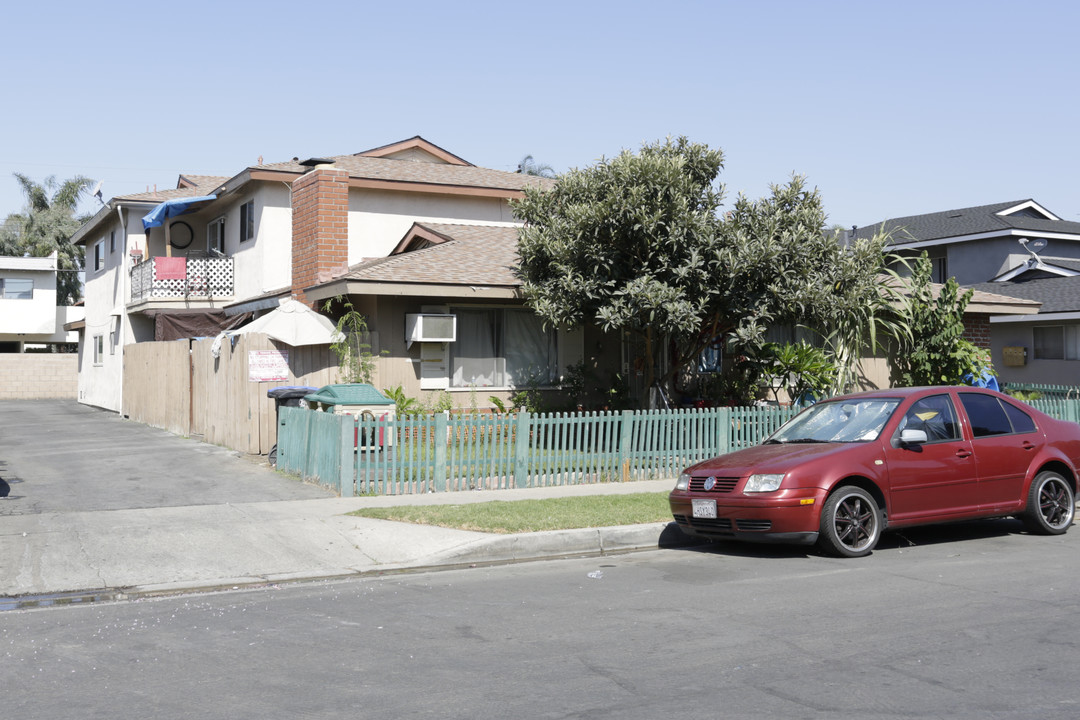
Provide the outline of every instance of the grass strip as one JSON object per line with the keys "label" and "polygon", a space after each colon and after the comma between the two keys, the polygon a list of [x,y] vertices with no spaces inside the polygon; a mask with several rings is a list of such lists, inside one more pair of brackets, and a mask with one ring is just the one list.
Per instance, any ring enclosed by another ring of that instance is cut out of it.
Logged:
{"label": "grass strip", "polygon": [[669,521],[671,517],[667,492],[554,498],[538,500],[496,501],[453,505],[399,506],[384,508],[367,508],[354,511],[350,515],[489,533],[508,534],[554,530],[640,524]]}

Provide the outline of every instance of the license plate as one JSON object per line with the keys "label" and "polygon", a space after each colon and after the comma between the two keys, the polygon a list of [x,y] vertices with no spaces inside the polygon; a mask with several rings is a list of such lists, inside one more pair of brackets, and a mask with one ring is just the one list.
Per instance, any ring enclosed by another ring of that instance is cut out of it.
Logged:
{"label": "license plate", "polygon": [[716,501],[712,499],[692,499],[692,509],[693,517],[698,518],[717,518],[717,510]]}

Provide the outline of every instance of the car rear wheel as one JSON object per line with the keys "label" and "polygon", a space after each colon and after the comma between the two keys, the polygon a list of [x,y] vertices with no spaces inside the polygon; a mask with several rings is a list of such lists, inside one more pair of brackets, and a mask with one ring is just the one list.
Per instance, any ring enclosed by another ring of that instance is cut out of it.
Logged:
{"label": "car rear wheel", "polygon": [[819,545],[824,552],[838,557],[860,557],[869,554],[875,546],[880,536],[882,521],[881,512],[876,502],[868,492],[856,486],[846,486],[838,489],[831,494],[823,506],[820,524]]}
{"label": "car rear wheel", "polygon": [[1074,493],[1070,484],[1058,473],[1051,471],[1044,471],[1037,475],[1030,487],[1027,506],[1022,518],[1028,530],[1033,533],[1051,535],[1064,533],[1072,523],[1075,511]]}

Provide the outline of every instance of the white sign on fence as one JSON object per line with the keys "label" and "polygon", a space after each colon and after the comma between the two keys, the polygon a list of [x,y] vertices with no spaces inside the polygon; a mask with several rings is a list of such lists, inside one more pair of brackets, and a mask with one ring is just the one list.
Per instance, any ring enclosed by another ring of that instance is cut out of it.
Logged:
{"label": "white sign on fence", "polygon": [[288,351],[269,351],[249,351],[249,382],[288,381]]}

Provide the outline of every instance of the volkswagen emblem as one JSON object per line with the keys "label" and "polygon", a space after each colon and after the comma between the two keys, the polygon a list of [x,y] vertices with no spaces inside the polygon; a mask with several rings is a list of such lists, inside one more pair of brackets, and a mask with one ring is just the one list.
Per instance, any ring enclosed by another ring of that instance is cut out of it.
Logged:
{"label": "volkswagen emblem", "polygon": [[716,484],[716,476],[709,476],[705,481],[703,486],[705,491],[712,491]]}

